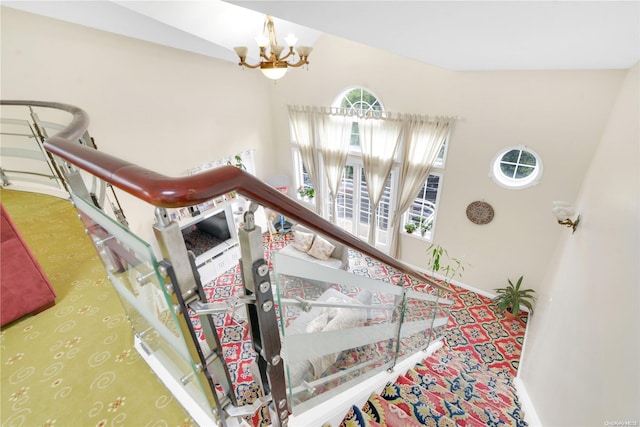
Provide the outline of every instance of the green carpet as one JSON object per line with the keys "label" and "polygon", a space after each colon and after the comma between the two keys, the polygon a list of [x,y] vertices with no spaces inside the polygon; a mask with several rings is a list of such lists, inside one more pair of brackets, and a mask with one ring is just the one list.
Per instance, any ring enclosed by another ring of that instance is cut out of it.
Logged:
{"label": "green carpet", "polygon": [[51,426],[59,427],[72,426],[195,426],[193,421],[133,348],[133,334],[120,302],[107,277],[95,250],[70,202],[45,195],[3,190],[0,194],[1,200],[50,280],[57,295],[56,306],[34,316],[27,316],[3,327],[0,333],[1,425],[14,427]]}

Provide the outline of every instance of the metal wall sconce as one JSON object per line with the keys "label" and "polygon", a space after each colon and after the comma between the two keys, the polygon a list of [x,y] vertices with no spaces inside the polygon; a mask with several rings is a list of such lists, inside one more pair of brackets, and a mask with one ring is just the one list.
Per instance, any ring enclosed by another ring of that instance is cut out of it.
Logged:
{"label": "metal wall sconce", "polygon": [[580,220],[579,214],[575,221],[571,219],[575,214],[575,209],[572,205],[567,202],[559,201],[554,201],[552,204],[552,211],[556,217],[559,224],[564,225],[572,229],[574,234]]}

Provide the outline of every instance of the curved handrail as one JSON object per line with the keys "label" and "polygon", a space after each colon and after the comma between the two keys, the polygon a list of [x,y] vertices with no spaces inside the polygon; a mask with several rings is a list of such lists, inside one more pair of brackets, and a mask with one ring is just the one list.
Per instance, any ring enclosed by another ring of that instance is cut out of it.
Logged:
{"label": "curved handrail", "polygon": [[196,205],[233,191],[276,211],[362,253],[403,272],[438,289],[453,293],[450,287],[438,283],[421,272],[371,246],[303,206],[299,203],[248,173],[233,166],[224,166],[185,177],[169,177],[88,147],[71,142],[81,137],[88,128],[89,120],[87,113],[75,106],[59,103],[36,101],[18,101],[0,100],[0,105],[36,106],[63,110],[73,114],[73,120],[63,130],[45,140],[44,146],[48,151],[85,170],[103,180],[157,207],[174,208]]}

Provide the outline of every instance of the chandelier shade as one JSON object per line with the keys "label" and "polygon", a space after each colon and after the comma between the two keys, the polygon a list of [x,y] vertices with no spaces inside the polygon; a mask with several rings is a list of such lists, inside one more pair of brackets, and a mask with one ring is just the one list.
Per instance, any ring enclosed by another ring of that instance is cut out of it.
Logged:
{"label": "chandelier shade", "polygon": [[[281,78],[286,74],[289,67],[299,67],[303,65],[309,64],[308,57],[312,51],[312,47],[304,46],[298,46],[296,49],[297,38],[291,34],[285,38],[288,48],[285,52],[286,47],[278,44],[272,17],[270,15],[266,15],[262,33],[256,37],[256,42],[260,50],[260,62],[252,65],[246,62],[246,58],[248,53],[248,47],[242,46],[233,48],[240,59],[239,65],[249,68],[259,68],[266,77],[273,80],[277,80]],[[298,60],[295,62],[297,50]]]}

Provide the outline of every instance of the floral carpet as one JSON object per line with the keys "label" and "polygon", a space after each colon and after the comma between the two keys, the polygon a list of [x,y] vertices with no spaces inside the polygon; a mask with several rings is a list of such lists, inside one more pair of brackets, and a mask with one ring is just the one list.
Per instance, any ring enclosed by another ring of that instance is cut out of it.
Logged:
{"label": "floral carpet", "polygon": [[527,427],[519,400],[510,378],[501,376],[492,369],[483,365],[466,352],[460,352],[443,347],[400,376],[392,383],[388,383],[380,393],[372,393],[363,407],[352,406],[339,427],[375,427],[379,426],[400,427],[428,426],[439,427],[454,427],[458,425],[473,427]]}
{"label": "floral carpet", "polygon": [[519,317],[500,313],[490,299],[471,291],[458,287],[454,287],[457,293],[451,295],[455,302],[452,310],[445,337],[445,342],[447,346],[454,350],[470,353],[477,360],[486,366],[496,370],[502,370],[513,377],[516,377],[528,316],[523,311]]}

